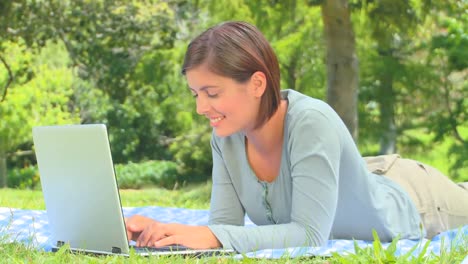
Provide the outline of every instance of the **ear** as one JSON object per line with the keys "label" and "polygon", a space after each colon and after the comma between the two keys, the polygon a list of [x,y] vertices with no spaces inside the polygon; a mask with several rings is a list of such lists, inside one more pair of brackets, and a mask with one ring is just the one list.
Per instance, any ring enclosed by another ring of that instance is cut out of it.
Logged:
{"label": "ear", "polygon": [[253,94],[256,98],[261,98],[261,97],[264,93],[265,92],[267,83],[266,76],[263,72],[259,71],[258,71],[254,73],[253,73],[250,80],[251,88],[251,90]]}

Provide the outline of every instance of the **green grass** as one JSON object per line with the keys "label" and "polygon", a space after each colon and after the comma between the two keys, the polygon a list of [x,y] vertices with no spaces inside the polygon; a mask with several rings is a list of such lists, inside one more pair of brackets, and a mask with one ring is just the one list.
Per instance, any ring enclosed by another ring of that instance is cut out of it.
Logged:
{"label": "green grass", "polygon": [[[0,263],[123,263],[244,263],[459,263],[468,252],[468,236],[462,246],[455,247],[448,251],[444,251],[440,256],[418,257],[414,258],[407,256],[395,257],[395,242],[385,250],[377,239],[371,247],[361,249],[356,246],[356,254],[338,255],[329,258],[315,257],[294,258],[285,257],[278,260],[245,258],[241,260],[236,260],[229,258],[208,257],[200,259],[177,257],[144,257],[133,255],[129,257],[107,256],[94,256],[70,253],[64,249],[56,253],[39,251],[19,243],[9,243],[0,237]],[[182,207],[186,208],[205,209],[209,207],[209,196],[211,185],[208,183],[189,186],[174,190],[169,190],[156,188],[139,190],[121,190],[121,198],[123,206],[129,207],[152,206]],[[0,189],[0,206],[5,207],[27,209],[45,209],[41,191],[6,189]]]}
{"label": "green grass", "polygon": [[[161,188],[157,188],[133,190],[120,190],[122,206],[127,207],[155,206],[172,207],[198,209],[207,209],[209,206],[210,193],[211,189],[211,185],[209,182],[204,184],[194,185],[174,190],[169,190]],[[38,190],[0,189],[0,206],[7,207],[25,209],[37,209],[44,210],[45,206],[42,191]]]}

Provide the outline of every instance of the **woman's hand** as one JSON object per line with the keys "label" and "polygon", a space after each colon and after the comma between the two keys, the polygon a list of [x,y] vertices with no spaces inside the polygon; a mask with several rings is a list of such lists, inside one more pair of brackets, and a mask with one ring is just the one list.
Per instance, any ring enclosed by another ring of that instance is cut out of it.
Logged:
{"label": "woman's hand", "polygon": [[221,244],[208,227],[204,226],[192,226],[172,223],[168,224],[159,222],[147,217],[139,215],[135,215],[126,219],[125,218],[128,238],[136,242],[136,246],[142,247],[146,246],[151,247],[162,247],[176,244],[195,249],[204,249],[221,247]]}

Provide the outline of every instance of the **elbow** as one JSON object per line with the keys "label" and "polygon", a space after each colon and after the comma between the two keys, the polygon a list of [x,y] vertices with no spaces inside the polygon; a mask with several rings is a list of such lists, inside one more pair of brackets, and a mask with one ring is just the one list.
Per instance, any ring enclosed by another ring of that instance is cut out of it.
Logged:
{"label": "elbow", "polygon": [[324,234],[324,233],[310,225],[301,226],[304,230],[306,238],[306,245],[304,246],[313,247],[318,247],[325,246],[328,241],[329,234]]}

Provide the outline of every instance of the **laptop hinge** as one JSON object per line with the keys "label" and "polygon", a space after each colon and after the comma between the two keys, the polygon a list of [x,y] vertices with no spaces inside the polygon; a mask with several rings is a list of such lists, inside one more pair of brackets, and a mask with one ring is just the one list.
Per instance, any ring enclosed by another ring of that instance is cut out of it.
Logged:
{"label": "laptop hinge", "polygon": [[65,245],[65,242],[63,241],[57,241],[56,246],[58,248],[59,248]]}
{"label": "laptop hinge", "polygon": [[112,253],[118,254],[122,253],[121,248],[119,247],[112,247]]}

